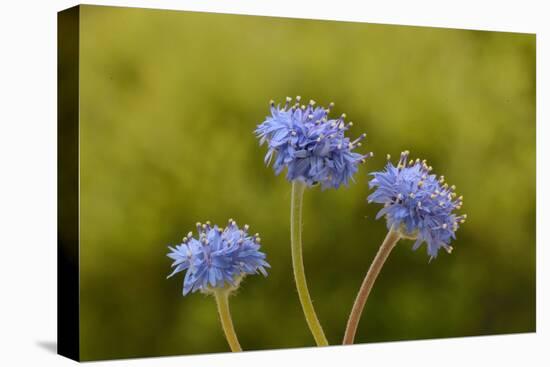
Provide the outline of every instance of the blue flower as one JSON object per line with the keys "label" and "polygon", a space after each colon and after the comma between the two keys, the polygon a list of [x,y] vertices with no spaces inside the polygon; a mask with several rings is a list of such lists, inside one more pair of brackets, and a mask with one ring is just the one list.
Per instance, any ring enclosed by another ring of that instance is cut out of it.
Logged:
{"label": "blue flower", "polygon": [[215,225],[197,223],[198,238],[193,237],[192,231],[183,238],[183,242],[175,247],[168,246],[171,251],[166,255],[174,261],[172,265],[173,271],[168,277],[169,278],[178,273],[186,270],[183,288],[183,295],[199,290],[203,292],[208,293],[215,289],[227,287],[236,288],[245,275],[259,273],[268,276],[265,268],[271,266],[265,261],[266,255],[259,251],[260,238],[258,234],[250,237],[247,224],[241,230],[233,220],[229,220],[228,226],[223,229]]}
{"label": "blue flower", "polygon": [[444,248],[449,254],[452,250],[450,243],[455,237],[455,233],[460,223],[464,223],[467,214],[457,215],[453,212],[461,208],[463,200],[462,196],[456,198],[454,185],[450,187],[445,183],[443,175],[438,179],[435,174],[430,174],[432,167],[428,166],[425,161],[416,160],[407,162],[409,151],[404,151],[401,156],[396,168],[389,160],[385,171],[372,173],[373,178],[369,183],[370,188],[377,188],[368,198],[369,202],[384,204],[384,208],[379,211],[377,219],[382,216],[386,216],[388,229],[398,230],[402,237],[416,240],[412,249],[416,250],[424,241],[427,245],[427,251],[431,259],[436,257],[439,249]]}
{"label": "blue flower", "polygon": [[292,99],[287,97],[285,105],[281,107],[271,102],[271,115],[255,129],[255,134],[260,140],[260,145],[267,143],[268,150],[264,160],[268,166],[274,159],[273,167],[276,174],[281,173],[287,167],[287,177],[289,181],[300,180],[311,186],[320,183],[323,188],[337,188],[342,184],[347,184],[357,171],[359,162],[364,162],[366,158],[372,156],[372,153],[362,155],[353,151],[367,135],[363,134],[352,142],[344,133],[352,126],[352,122],[344,123],[345,113],[339,119],[329,119],[328,115],[333,104],[329,104],[329,110],[322,107],[315,107],[315,102],[311,101],[307,106],[299,104],[301,98],[296,96],[296,102],[292,105]]}

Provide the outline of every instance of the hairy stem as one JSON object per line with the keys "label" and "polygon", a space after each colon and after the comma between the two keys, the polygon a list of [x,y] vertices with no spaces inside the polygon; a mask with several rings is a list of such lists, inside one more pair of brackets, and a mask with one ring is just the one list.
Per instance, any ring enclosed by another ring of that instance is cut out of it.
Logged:
{"label": "hairy stem", "polygon": [[221,324],[227,340],[232,352],[238,352],[242,351],[241,347],[234,329],[229,307],[228,299],[230,291],[227,289],[219,289],[214,292]]}
{"label": "hairy stem", "polygon": [[305,183],[297,181],[293,181],[292,185],[291,208],[291,213],[290,217],[291,225],[291,243],[292,261],[295,281],[299,297],[306,320],[312,334],[318,346],[327,346],[328,342],[319,321],[312,303],[308,289],[306,280],[302,254],[301,228],[302,220],[302,208],[303,194],[306,187]]}
{"label": "hairy stem", "polygon": [[386,260],[400,238],[400,234],[393,230],[390,230],[386,236],[375,257],[364,279],[354,303],[353,307],[348,320],[343,342],[343,344],[353,344],[358,325],[363,310],[371,290],[378,275]]}

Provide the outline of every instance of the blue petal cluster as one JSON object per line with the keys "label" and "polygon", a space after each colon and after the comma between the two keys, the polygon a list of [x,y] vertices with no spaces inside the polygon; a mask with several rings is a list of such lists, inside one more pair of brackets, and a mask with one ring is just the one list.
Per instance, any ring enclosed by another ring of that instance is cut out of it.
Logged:
{"label": "blue petal cluster", "polygon": [[347,184],[357,171],[358,164],[373,154],[362,155],[352,150],[361,145],[360,141],[365,138],[367,134],[363,134],[357,139],[352,141],[344,134],[353,124],[344,122],[345,114],[337,119],[329,119],[328,114],[333,106],[332,102],[328,109],[321,107],[316,107],[313,100],[307,105],[300,105],[300,96],[293,102],[291,98],[287,97],[285,105],[281,107],[271,102],[271,116],[258,126],[255,132],[260,141],[260,145],[267,142],[268,150],[264,160],[268,166],[274,158],[273,166],[275,173],[279,174],[287,166],[287,177],[289,181],[300,180],[311,186],[320,183],[323,188],[337,188],[342,184]]}
{"label": "blue petal cluster", "polygon": [[197,222],[198,238],[193,237],[192,231],[183,238],[183,242],[175,247],[168,247],[171,251],[166,255],[174,261],[172,265],[173,271],[168,277],[169,278],[177,273],[187,270],[184,280],[183,289],[183,295],[199,290],[203,292],[209,292],[217,288],[231,287],[236,288],[245,275],[259,273],[268,276],[265,268],[271,266],[265,261],[266,255],[259,251],[260,238],[258,234],[251,236],[247,233],[248,229],[246,224],[241,230],[231,218],[227,227],[223,229],[216,226],[211,226],[209,222],[202,224]]}
{"label": "blue petal cluster", "polygon": [[443,175],[438,179],[435,174],[430,174],[432,168],[427,165],[425,161],[416,160],[407,162],[409,153],[408,151],[402,153],[396,168],[389,160],[385,171],[372,173],[373,178],[369,183],[370,188],[376,188],[367,201],[384,204],[384,208],[379,211],[377,219],[382,216],[386,216],[388,228],[399,231],[404,238],[416,239],[413,249],[417,249],[423,242],[427,242],[427,251],[431,259],[436,257],[439,249],[443,248],[450,253],[452,249],[450,245],[451,240],[455,238],[455,233],[461,223],[465,221],[466,215],[457,215],[452,212],[462,207],[462,196],[456,198],[455,187],[445,183]]}

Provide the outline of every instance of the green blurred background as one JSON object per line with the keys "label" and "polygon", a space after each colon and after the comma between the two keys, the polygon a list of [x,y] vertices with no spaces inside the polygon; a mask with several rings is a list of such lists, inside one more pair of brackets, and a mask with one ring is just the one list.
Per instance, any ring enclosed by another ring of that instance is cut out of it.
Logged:
{"label": "green blurred background", "polygon": [[215,300],[201,294],[181,296],[182,276],[166,280],[170,267],[166,245],[177,243],[200,220],[223,224],[231,217],[259,232],[272,269],[268,278],[249,276],[231,302],[235,326],[245,350],[313,346],[313,341],[304,320],[293,282],[290,263],[289,222],[290,183],[262,164],[266,147],[259,147],[252,131],[268,114],[268,100],[300,95],[324,105],[336,102],[335,115],[345,112],[355,125],[350,134],[369,133],[363,151],[373,151],[376,156],[361,167],[354,184],[338,190],[311,189],[306,192],[304,219],[304,257],[311,294],[330,343],[340,344],[350,308],[363,277],[385,233],[385,222],[373,220],[379,206],[366,204],[368,172],[383,169],[386,152],[396,157],[405,148],[415,157],[426,158],[464,197],[468,222],[458,230],[452,256],[443,252],[429,265],[425,247],[411,252],[412,241],[403,241],[392,254],[373,290],[358,332],[357,343],[525,332],[535,331],[535,35],[520,34],[138,9],[83,6],[81,10],[80,74],[81,160],[81,353],[84,360],[229,351],[216,315]]}

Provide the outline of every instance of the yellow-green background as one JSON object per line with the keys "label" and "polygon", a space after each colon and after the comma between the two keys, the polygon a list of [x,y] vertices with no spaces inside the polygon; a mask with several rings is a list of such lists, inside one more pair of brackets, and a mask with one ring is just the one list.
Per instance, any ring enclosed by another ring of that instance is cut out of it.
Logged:
{"label": "yellow-green background", "polygon": [[249,276],[231,302],[235,326],[245,350],[310,346],[314,344],[303,318],[291,274],[289,240],[290,183],[263,165],[264,147],[259,147],[252,130],[267,116],[269,100],[299,95],[323,105],[336,102],[335,115],[345,112],[354,124],[351,135],[369,134],[362,151],[376,153],[360,170],[350,187],[333,190],[310,189],[306,192],[304,219],[304,257],[311,294],[330,343],[340,343],[355,294],[385,232],[385,221],[373,219],[380,206],[366,204],[368,172],[383,169],[386,152],[396,156],[406,148],[413,156],[428,159],[436,173],[445,175],[464,197],[468,222],[458,231],[452,256],[443,252],[430,265],[424,247],[413,253],[410,241],[402,241],[385,266],[368,302],[356,341],[373,342],[535,331],[535,35],[152,10],[85,6],[81,8],[80,45],[81,270],[80,274],[81,350],[83,359],[98,359],[217,352],[228,350],[216,313],[214,300],[199,293],[181,297],[182,275],[166,280],[170,265],[166,245],[177,243],[200,220],[223,224],[231,217],[259,232],[271,266],[269,277]]}

